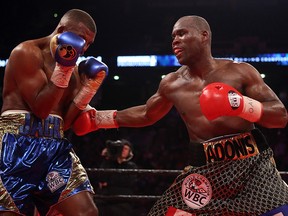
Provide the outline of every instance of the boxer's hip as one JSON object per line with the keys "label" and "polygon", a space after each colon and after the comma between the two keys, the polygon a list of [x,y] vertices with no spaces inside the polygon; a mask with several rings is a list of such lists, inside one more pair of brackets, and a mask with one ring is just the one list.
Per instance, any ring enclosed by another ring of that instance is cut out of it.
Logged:
{"label": "boxer's hip", "polygon": [[258,129],[254,129],[248,132],[218,137],[200,143],[192,142],[190,143],[191,153],[191,166],[200,166],[217,161],[235,160],[248,158],[249,157],[254,156],[269,148],[266,140],[262,133]]}
{"label": "boxer's hip", "polygon": [[29,112],[25,113],[13,113],[2,115],[0,117],[0,131],[2,134],[7,133],[11,133],[20,135],[24,136],[39,137],[54,138],[59,139],[64,137],[63,126],[64,123],[62,117],[55,115],[50,115],[45,119],[41,119]]}

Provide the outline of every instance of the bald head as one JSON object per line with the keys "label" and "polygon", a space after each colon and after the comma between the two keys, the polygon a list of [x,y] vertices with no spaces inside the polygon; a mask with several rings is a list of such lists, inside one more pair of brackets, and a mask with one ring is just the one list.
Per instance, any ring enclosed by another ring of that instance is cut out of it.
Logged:
{"label": "bald head", "polygon": [[206,31],[210,36],[210,41],[212,36],[212,35],[211,31],[210,26],[206,20],[202,17],[195,15],[191,15],[187,16],[184,16],[179,19],[178,20],[175,24],[174,26],[181,26],[189,28],[194,28],[201,32]]}
{"label": "bald head", "polygon": [[71,9],[64,14],[59,23],[59,25],[64,25],[64,26],[68,24],[78,23],[80,22],[84,24],[89,30],[95,33],[97,32],[97,30],[95,22],[93,18],[86,12],[82,10],[78,9]]}

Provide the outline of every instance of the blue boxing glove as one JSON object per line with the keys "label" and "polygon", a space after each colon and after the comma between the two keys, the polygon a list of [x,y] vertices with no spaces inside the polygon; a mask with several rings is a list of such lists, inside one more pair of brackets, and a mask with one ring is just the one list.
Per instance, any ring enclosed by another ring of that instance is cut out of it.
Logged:
{"label": "blue boxing glove", "polygon": [[75,66],[79,56],[81,55],[85,46],[85,40],[81,37],[71,32],[63,32],[65,33],[55,35],[52,39],[50,43],[51,52],[55,59],[58,63],[64,66]]}
{"label": "blue boxing glove", "polygon": [[99,61],[95,58],[90,58],[88,59],[83,61],[79,63],[78,70],[82,86],[82,87],[73,100],[75,104],[80,110],[84,110],[86,107],[90,102],[94,96],[101,85],[103,81],[108,74],[108,66],[102,62]]}
{"label": "blue boxing glove", "polygon": [[83,52],[85,45],[86,41],[81,37],[71,32],[63,32],[65,33],[55,35],[50,42],[50,47],[51,53],[55,60],[56,64],[54,71],[51,77],[51,81],[57,86],[62,88],[66,88],[68,86],[69,82],[71,76],[77,61],[79,57]]}
{"label": "blue boxing glove", "polygon": [[81,61],[79,64],[78,69],[79,75],[84,74],[89,78],[95,78],[99,72],[104,71],[106,76],[108,75],[108,66],[102,62],[99,61],[95,58],[89,58],[89,59]]}

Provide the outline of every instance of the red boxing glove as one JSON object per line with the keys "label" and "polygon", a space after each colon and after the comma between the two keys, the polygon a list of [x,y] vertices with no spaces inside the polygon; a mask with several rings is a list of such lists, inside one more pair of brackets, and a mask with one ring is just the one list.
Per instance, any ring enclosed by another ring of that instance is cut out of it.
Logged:
{"label": "red boxing glove", "polygon": [[101,128],[106,128],[104,129],[111,128],[118,128],[118,125],[115,119],[117,111],[116,110],[112,110],[98,111],[88,105],[88,108],[81,113],[77,118],[74,123],[73,122],[72,128],[76,135],[80,136],[84,135],[93,131],[95,131]]}
{"label": "red boxing glove", "polygon": [[211,83],[204,88],[200,97],[200,104],[201,110],[208,120],[213,120],[219,117],[224,116],[238,116],[251,122],[257,122],[261,118],[263,110],[263,106],[260,102],[248,97],[244,96],[240,93],[234,88],[226,84],[222,83]]}

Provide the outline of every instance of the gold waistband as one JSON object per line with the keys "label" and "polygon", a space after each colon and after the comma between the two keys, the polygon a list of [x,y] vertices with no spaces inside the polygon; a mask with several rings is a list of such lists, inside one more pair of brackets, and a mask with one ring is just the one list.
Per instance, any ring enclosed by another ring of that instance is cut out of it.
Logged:
{"label": "gold waistband", "polygon": [[203,142],[204,152],[205,152],[206,160],[208,163],[216,161],[231,160],[242,159],[256,155],[260,152],[259,151],[256,141],[253,136],[251,132],[247,132],[241,134],[230,136],[223,138],[205,142]]}
{"label": "gold waistband", "polygon": [[13,114],[9,114],[1,116],[0,117],[1,133],[10,133],[17,134],[25,136],[39,137],[54,138],[64,138],[63,125],[64,124],[63,119],[58,116],[53,115],[49,115],[46,119],[41,119],[37,117],[31,113],[17,113]]}

